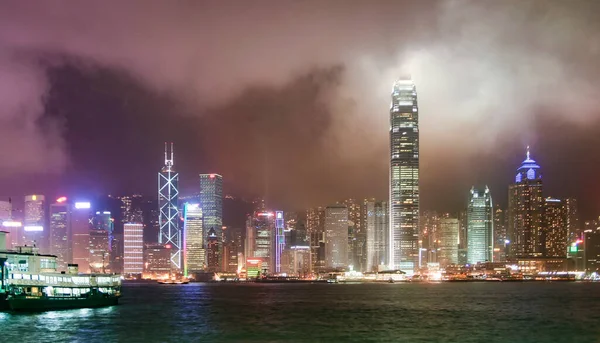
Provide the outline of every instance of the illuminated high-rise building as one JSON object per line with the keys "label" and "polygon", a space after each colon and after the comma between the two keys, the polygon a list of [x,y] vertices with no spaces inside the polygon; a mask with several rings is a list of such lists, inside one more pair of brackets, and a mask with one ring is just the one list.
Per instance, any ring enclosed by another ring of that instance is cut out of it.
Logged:
{"label": "illuminated high-rise building", "polygon": [[214,229],[209,229],[207,234],[206,241],[206,266],[207,270],[212,272],[216,272],[220,271],[221,267],[219,263],[219,240],[216,233]]}
{"label": "illuminated high-rise building", "polygon": [[544,257],[557,257],[566,258],[567,254],[568,240],[568,232],[566,222],[566,217],[565,208],[563,202],[559,199],[549,197],[545,199],[543,232],[544,252]]}
{"label": "illuminated high-rise building", "polygon": [[508,221],[508,232],[510,243],[510,257],[517,258],[522,258],[541,257],[544,250],[542,236],[544,201],[542,194],[542,178],[540,166],[531,158],[528,146],[527,151],[526,158],[518,169],[515,178],[515,182],[509,186]]}
{"label": "illuminated high-rise building", "polygon": [[144,268],[144,259],[143,250],[144,246],[143,241],[143,224],[139,223],[126,223],[124,226],[123,238],[124,244],[124,255],[123,262],[124,268],[124,273],[128,275],[142,275]]}
{"label": "illuminated high-rise building", "polygon": [[429,263],[434,263],[438,262],[437,258],[438,244],[437,232],[439,228],[441,216],[437,211],[423,211],[421,213],[419,225],[420,225],[419,234],[419,248],[420,252],[419,257],[419,268],[426,266]]}
{"label": "illuminated high-rise building", "polygon": [[390,166],[390,216],[389,263],[394,268],[412,272],[417,267],[419,252],[418,240],[419,218],[419,115],[416,88],[413,80],[397,80],[393,86],[390,113],[390,151],[391,155]]}
{"label": "illuminated high-rise building", "polygon": [[345,268],[348,267],[348,208],[344,205],[331,205],[326,207],[325,214],[325,262],[326,268],[331,269]]}
{"label": "illuminated high-rise building", "polygon": [[306,222],[307,234],[309,235],[311,255],[312,270],[317,271],[323,271],[325,268],[325,240],[324,235],[325,213],[325,209],[322,207],[317,207],[307,210],[306,217]]}
{"label": "illuminated high-rise building", "polygon": [[389,207],[387,201],[377,201],[371,199],[365,201],[365,218],[363,222],[366,230],[366,253],[367,257],[366,262],[365,271],[370,271],[377,270],[381,266],[388,266],[389,229],[388,214]]}
{"label": "illuminated high-rise building", "polygon": [[506,229],[506,212],[501,209],[499,205],[495,205],[494,210],[494,261],[498,262],[506,260],[506,248],[508,239]]}
{"label": "illuminated high-rise building", "polygon": [[566,198],[563,202],[566,224],[568,235],[568,241],[573,242],[582,237],[582,232],[579,219],[578,206],[577,199],[573,198]]}
{"label": "illuminated high-rise building", "polygon": [[66,198],[65,197],[61,197],[54,203],[50,205],[50,224],[49,228],[50,240],[50,254],[57,256],[57,269],[61,271],[66,271],[68,264],[72,262],[71,237],[72,237],[71,226],[71,207]]}
{"label": "illuminated high-rise building", "polygon": [[182,234],[179,225],[178,194],[178,174],[174,168],[174,160],[173,143],[171,143],[171,149],[170,158],[167,157],[167,145],[165,142],[165,164],[158,174],[158,188],[159,210],[159,235],[158,240],[159,244],[169,245],[171,250],[171,261],[173,269],[182,269]]}
{"label": "illuminated high-rise building", "polygon": [[348,240],[348,264],[353,266],[353,269],[361,271],[365,269],[367,256],[366,231],[363,222],[363,204],[355,199],[348,199],[343,201],[343,204],[347,206],[348,210],[349,225]]}
{"label": "illuminated high-rise building", "polygon": [[276,248],[275,244],[276,240],[276,223],[275,212],[269,211],[259,211],[248,217],[246,228],[246,238],[245,255],[247,260],[260,260],[263,273],[276,273]]}
{"label": "illuminated high-rise building", "polygon": [[437,241],[437,261],[443,269],[444,268],[453,264],[458,264],[459,231],[460,224],[458,218],[453,218],[446,214],[442,216],[439,221],[439,226],[436,233]]}
{"label": "illuminated high-rise building", "polygon": [[222,219],[223,189],[223,177],[218,174],[200,174],[200,190],[199,199],[203,214],[203,225],[206,235],[210,229],[213,229],[215,233],[219,247],[218,260],[221,261],[222,239],[222,229],[223,223]]}
{"label": "illuminated high-rise building", "polygon": [[40,252],[45,253],[47,252],[46,245],[45,215],[45,211],[44,207],[45,203],[45,197],[42,195],[30,195],[25,196],[23,230],[23,244],[32,246],[35,245],[40,248]]}
{"label": "illuminated high-rise building", "polygon": [[491,194],[487,185],[484,190],[480,190],[471,188],[469,201],[467,209],[467,262],[470,264],[475,264],[480,262],[493,261],[493,207]]}
{"label": "illuminated high-rise building", "polygon": [[184,274],[195,273],[205,270],[206,262],[205,236],[203,228],[203,214],[202,210],[198,204],[185,203],[184,208]]}
{"label": "illuminated high-rise building", "polygon": [[71,239],[72,263],[78,264],[80,272],[86,273],[89,272],[89,259],[90,257],[89,248],[91,220],[91,204],[88,202],[75,202],[71,212]]}

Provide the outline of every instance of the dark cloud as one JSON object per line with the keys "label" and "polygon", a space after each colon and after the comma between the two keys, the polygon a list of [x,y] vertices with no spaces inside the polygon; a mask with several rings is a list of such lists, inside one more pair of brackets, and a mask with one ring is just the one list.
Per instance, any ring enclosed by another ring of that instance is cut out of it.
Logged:
{"label": "dark cloud", "polygon": [[[139,175],[161,163],[153,158],[163,140],[175,140],[180,147],[177,159],[186,174],[184,183],[194,186],[194,174],[208,169],[220,171],[228,177],[231,190],[242,193],[264,193],[275,202],[294,207],[327,202],[345,196],[387,196],[388,94],[397,75],[411,74],[417,84],[421,111],[422,183],[424,206],[455,210],[463,202],[462,193],[473,183],[490,183],[500,198],[505,198],[505,188],[525,146],[531,143],[538,158],[551,164],[553,154],[594,143],[577,136],[597,124],[600,82],[600,26],[596,17],[600,4],[593,1],[356,1],[198,2],[129,1],[125,2],[57,1],[32,4],[21,1],[0,1],[0,119],[7,124],[0,127],[0,168],[5,176],[36,170],[55,172],[68,166],[67,173],[99,188],[120,189],[134,188],[147,180],[141,176],[131,183],[97,164],[118,165],[122,174]],[[558,121],[569,134],[566,138],[549,129]],[[42,100],[52,98],[50,112]],[[577,196],[593,199],[580,191]],[[556,175],[564,175],[559,164]],[[552,155],[545,148],[554,147]]]}

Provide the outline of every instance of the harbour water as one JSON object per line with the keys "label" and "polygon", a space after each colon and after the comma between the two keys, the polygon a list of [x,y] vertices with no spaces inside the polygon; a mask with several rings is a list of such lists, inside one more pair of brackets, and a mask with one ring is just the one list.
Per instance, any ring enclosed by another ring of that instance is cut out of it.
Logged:
{"label": "harbour water", "polygon": [[577,283],[573,282],[535,283],[348,284],[194,284],[182,285],[124,284],[121,305],[105,308],[55,311],[33,314],[0,313],[0,342],[285,342],[526,342],[600,342],[600,283]]}

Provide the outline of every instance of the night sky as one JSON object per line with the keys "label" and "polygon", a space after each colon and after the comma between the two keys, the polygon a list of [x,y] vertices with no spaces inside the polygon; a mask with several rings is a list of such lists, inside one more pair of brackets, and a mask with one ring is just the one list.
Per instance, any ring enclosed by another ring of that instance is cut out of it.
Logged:
{"label": "night sky", "polygon": [[217,172],[224,176],[226,192],[245,197],[264,196],[272,207],[295,210],[356,196],[387,199],[390,90],[395,78],[411,74],[417,86],[421,121],[421,208],[456,212],[465,206],[470,185],[489,185],[495,202],[506,205],[508,188],[528,144],[543,171],[546,196],[578,197],[584,220],[600,214],[600,31],[599,1],[279,1],[184,1],[173,3],[162,1],[68,1],[34,2],[0,0],[0,195],[17,195],[35,192],[81,196],[96,194],[155,193],[165,140],[175,142],[175,162],[184,194],[198,191],[198,173]]}

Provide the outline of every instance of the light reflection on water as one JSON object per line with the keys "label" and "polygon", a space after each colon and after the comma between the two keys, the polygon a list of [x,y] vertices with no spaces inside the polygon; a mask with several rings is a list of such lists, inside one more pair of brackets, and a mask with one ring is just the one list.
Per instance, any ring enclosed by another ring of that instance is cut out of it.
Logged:
{"label": "light reflection on water", "polygon": [[0,342],[184,342],[205,341],[209,342],[288,341],[400,341],[413,342],[444,341],[469,342],[559,342],[563,341],[592,342],[600,336],[600,284],[552,283],[526,284],[510,283],[468,284],[384,284],[328,285],[193,284],[177,286],[138,284],[125,284],[121,305],[106,308],[53,311],[35,314],[0,313]]}

